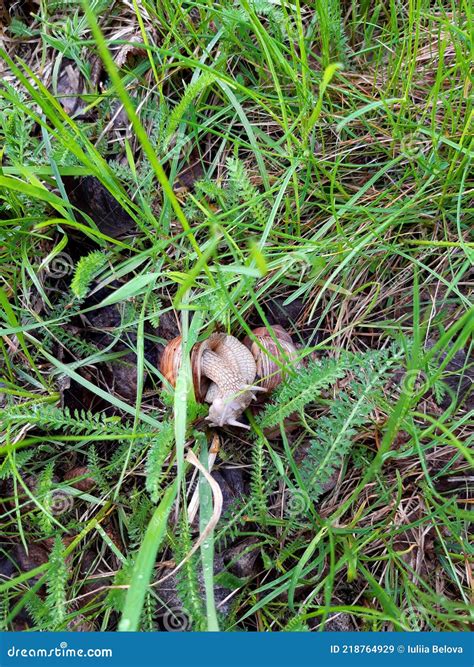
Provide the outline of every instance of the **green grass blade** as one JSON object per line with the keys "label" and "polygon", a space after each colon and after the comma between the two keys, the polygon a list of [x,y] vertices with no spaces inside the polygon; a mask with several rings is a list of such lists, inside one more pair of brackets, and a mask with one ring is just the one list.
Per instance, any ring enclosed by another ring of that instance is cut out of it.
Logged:
{"label": "green grass blade", "polygon": [[119,631],[138,631],[140,618],[147,590],[150,583],[158,551],[164,539],[166,532],[168,517],[177,494],[178,485],[177,480],[167,488],[159,505],[156,509],[146,531],[145,536],[141,545],[134,565],[129,588],[126,596],[124,608],[119,626]]}

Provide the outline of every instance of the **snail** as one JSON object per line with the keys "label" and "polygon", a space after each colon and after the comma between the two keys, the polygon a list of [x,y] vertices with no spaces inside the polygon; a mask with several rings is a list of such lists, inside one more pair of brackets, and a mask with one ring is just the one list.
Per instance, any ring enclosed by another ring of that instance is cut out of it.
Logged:
{"label": "snail", "polygon": [[[251,351],[234,337],[226,334],[214,333],[206,340],[195,345],[191,352],[191,363],[193,383],[197,401],[211,403],[207,420],[214,426],[230,425],[248,429],[250,427],[237,420],[256,397],[256,392],[266,391],[266,388],[254,385],[257,369],[257,364]],[[172,386],[176,385],[177,376],[181,362],[181,337],[177,337],[168,343],[163,353],[160,366],[161,373]]]}
{"label": "snail", "polygon": [[[255,360],[256,364],[257,377],[260,380],[259,385],[270,392],[283,381],[284,371],[281,366],[274,361],[274,358],[282,362],[295,360],[297,356],[297,349],[293,342],[292,337],[279,325],[272,326],[273,338],[266,327],[259,327],[251,331],[259,344],[247,336],[244,340],[244,344],[249,348]],[[297,362],[296,367],[301,366]]]}
{"label": "snail", "polygon": [[[259,344],[247,337],[242,344],[233,336],[220,333],[213,334],[207,339],[193,346],[191,353],[191,364],[193,383],[196,399],[210,404],[209,414],[206,419],[214,426],[230,425],[248,429],[248,426],[237,420],[253,400],[257,400],[256,392],[269,392],[282,382],[284,372],[274,359],[281,361],[296,360],[297,350],[290,335],[279,325],[274,325],[273,332],[274,340],[266,327],[260,327],[252,331]],[[162,355],[160,370],[166,381],[175,386],[182,358],[181,335],[168,343]],[[260,380],[259,386],[254,385],[256,377]]]}

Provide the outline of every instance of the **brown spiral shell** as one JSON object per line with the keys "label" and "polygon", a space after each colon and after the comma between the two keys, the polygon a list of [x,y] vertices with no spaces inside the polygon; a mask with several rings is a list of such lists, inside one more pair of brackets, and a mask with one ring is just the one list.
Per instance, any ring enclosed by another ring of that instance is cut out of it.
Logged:
{"label": "brown spiral shell", "polygon": [[[160,363],[160,371],[167,382],[173,387],[175,387],[182,359],[182,336],[177,336],[168,343],[163,352]],[[194,390],[196,398],[199,402],[203,402],[210,383],[208,379],[201,373],[201,359],[202,353],[208,346],[206,341],[195,344],[191,351],[191,364]]]}
{"label": "brown spiral shell", "polygon": [[264,388],[269,392],[279,385],[284,378],[285,373],[264,350],[268,351],[270,355],[283,362],[293,361],[297,358],[298,352],[290,334],[278,324],[272,327],[274,333],[274,337],[278,340],[279,346],[272,338],[270,333],[266,327],[261,327],[255,328],[252,332],[264,349],[263,351],[258,344],[247,336],[244,340],[244,344],[250,349],[255,360],[257,368],[257,376],[260,380],[259,385]]}

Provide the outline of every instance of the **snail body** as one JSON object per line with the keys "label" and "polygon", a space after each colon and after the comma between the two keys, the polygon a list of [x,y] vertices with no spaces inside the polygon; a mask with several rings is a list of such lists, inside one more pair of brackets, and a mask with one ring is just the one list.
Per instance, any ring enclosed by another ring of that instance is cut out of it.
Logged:
{"label": "snail body", "polygon": [[203,352],[201,372],[212,381],[206,395],[206,401],[211,404],[208,419],[212,425],[218,426],[231,425],[247,428],[247,426],[239,422],[238,418],[256,397],[255,392],[265,390],[253,385],[256,375],[256,364],[253,356],[249,350],[233,336],[221,334],[214,334],[209,340],[213,350],[208,349]]}

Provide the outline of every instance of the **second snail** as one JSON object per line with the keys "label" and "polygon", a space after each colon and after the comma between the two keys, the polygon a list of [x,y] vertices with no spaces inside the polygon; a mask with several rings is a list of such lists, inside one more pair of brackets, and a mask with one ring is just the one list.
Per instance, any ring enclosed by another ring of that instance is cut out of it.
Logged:
{"label": "second snail", "polygon": [[[238,420],[256,397],[258,392],[271,392],[283,379],[283,368],[286,364],[295,363],[298,352],[289,334],[280,325],[275,325],[272,331],[274,336],[263,326],[252,331],[252,338],[246,337],[243,343],[231,335],[219,333],[212,334],[209,338],[195,345],[191,352],[191,363],[194,389],[197,401],[210,403],[208,420],[212,426],[233,426],[248,429],[247,425]],[[166,382],[175,387],[181,360],[181,337],[179,336],[168,343],[162,355],[160,370]]]}

